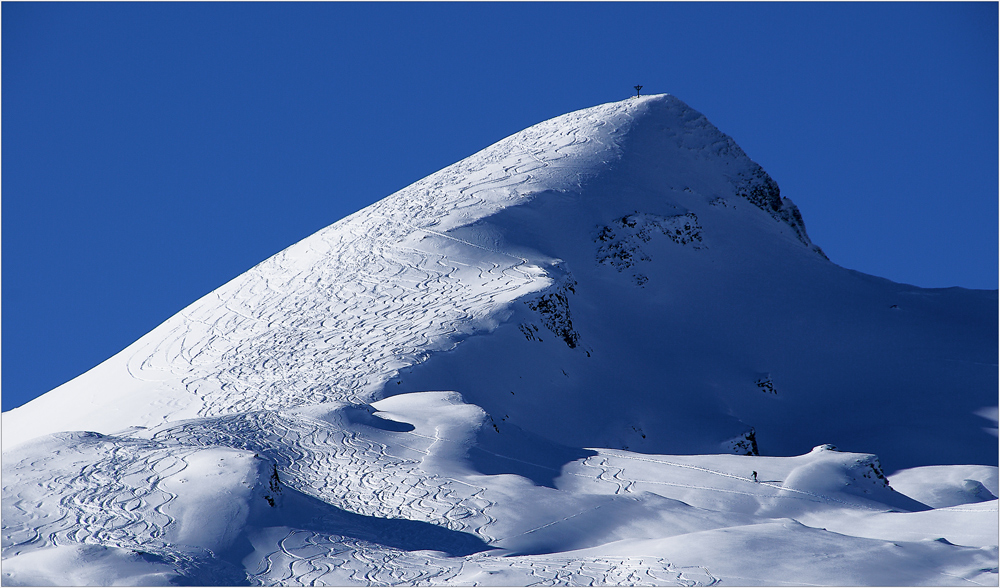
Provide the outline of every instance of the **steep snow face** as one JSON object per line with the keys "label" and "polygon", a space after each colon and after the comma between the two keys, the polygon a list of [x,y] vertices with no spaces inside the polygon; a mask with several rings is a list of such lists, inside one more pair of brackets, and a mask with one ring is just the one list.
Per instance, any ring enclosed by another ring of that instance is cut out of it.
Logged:
{"label": "steep snow face", "polygon": [[[517,236],[476,226],[480,220],[536,200],[564,202],[560,217],[578,206],[582,189],[613,171],[651,183],[650,190],[662,190],[661,177],[648,177],[647,160],[684,178],[710,178],[712,194],[742,194],[773,216],[784,219],[803,242],[808,242],[793,205],[778,197],[776,186],[731,140],[675,97],[653,96],[580,110],[536,125],[428,177],[294,245],[198,301],[95,370],[4,416],[4,441],[9,444],[52,431],[82,429],[110,432],[127,425],[150,426],[179,418],[338,400],[369,400],[382,394],[381,388],[399,368],[411,366],[473,334],[491,331],[509,315],[512,301],[550,287],[565,273],[551,254],[524,249]],[[601,192],[591,206],[621,208],[624,195]],[[556,229],[550,237],[560,241],[563,235]]]}
{"label": "steep snow face", "polygon": [[520,132],[305,239],[203,298],[94,370],[3,416],[3,584],[31,584],[658,584],[996,584],[997,292],[954,289],[925,290],[838,268],[810,242],[798,211],[766,173],[702,116],[671,96],[650,96],[570,113]]}
{"label": "steep snow face", "polygon": [[981,408],[996,405],[997,292],[954,289],[925,290],[868,276],[833,265],[810,243],[795,206],[779,196],[776,185],[730,139],[711,126],[704,117],[675,102],[650,100],[619,145],[621,156],[583,186],[548,192],[451,232],[470,242],[488,238],[529,259],[557,259],[545,267],[553,285],[512,303],[510,317],[488,336],[471,338],[453,350],[404,369],[385,390],[388,394],[435,389],[461,390],[468,400],[520,427],[579,447],[610,447],[656,453],[760,452],[772,455],[797,455],[822,442],[877,454],[893,468],[946,463],[996,464],[996,438]]}
{"label": "steep snow face", "polygon": [[551,186],[576,185],[620,156],[617,142],[631,125],[638,104],[618,103],[570,114],[525,130],[307,238],[204,297],[101,366],[29,404],[4,415],[3,437],[6,446],[46,432],[78,429],[113,431],[127,425],[150,426],[178,418],[323,401],[372,397],[396,369],[421,361],[431,352],[452,347],[458,338],[495,327],[510,300],[551,285],[543,268],[488,242],[472,243],[445,232],[526,200],[536,191]]}

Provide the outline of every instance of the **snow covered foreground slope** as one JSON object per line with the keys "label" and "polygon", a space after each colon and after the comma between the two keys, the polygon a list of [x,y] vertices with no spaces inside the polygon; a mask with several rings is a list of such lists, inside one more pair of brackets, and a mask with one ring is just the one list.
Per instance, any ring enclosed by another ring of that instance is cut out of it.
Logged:
{"label": "snow covered foreground slope", "polygon": [[956,289],[925,290],[838,268],[810,242],[798,211],[766,173],[702,116],[671,96],[651,96],[582,110],[536,125],[418,182],[298,243],[200,300],[97,368],[3,417],[3,584],[193,583],[198,584],[591,584],[997,584],[997,292]]}

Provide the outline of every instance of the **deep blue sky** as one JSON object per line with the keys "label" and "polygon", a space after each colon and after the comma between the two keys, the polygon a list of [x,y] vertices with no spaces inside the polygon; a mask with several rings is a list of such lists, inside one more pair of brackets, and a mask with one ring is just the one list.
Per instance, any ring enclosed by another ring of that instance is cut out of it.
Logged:
{"label": "deep blue sky", "polygon": [[811,237],[839,265],[919,286],[996,288],[998,260],[998,5],[994,3],[766,3],[347,4],[343,3],[2,3],[2,409],[11,409],[99,364],[193,301],[273,254],[332,222],[527,126],[566,112],[627,97],[637,83],[648,93],[670,92],[704,114],[767,170],[801,210]]}

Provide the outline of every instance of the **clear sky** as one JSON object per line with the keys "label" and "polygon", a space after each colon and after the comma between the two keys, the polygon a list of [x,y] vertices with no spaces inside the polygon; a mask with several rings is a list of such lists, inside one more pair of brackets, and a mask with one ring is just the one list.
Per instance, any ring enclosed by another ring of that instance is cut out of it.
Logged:
{"label": "clear sky", "polygon": [[998,288],[998,3],[393,3],[4,3],[2,19],[2,409],[18,406],[102,362],[189,304],[293,242],[527,126],[566,112],[628,97],[638,83],[645,93],[671,93],[703,113],[768,171],[802,211],[810,237],[839,265],[919,286]]}

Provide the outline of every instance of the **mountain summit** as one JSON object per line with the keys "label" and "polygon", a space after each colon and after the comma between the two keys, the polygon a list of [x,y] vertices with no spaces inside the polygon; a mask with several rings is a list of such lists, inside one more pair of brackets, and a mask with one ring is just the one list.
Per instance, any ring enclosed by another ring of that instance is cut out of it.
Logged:
{"label": "mountain summit", "polygon": [[799,212],[769,176],[706,118],[672,96],[659,94],[585,109],[535,125],[402,190],[283,251],[198,301],[96,369],[5,416],[5,443],[60,430],[116,431],[129,426],[149,427],[184,418],[276,409],[333,401],[368,402],[403,392],[448,389],[539,434],[580,446],[615,446],[655,452],[713,452],[718,444],[754,431],[762,452],[794,455],[824,440],[871,450],[904,466],[932,463],[987,463],[995,457],[976,411],[995,403],[995,321],[975,321],[995,314],[994,293],[959,290],[926,290],[887,282],[836,267],[810,242]]}
{"label": "mountain summit", "polygon": [[[809,240],[801,214],[763,169],[702,115],[670,95],[635,98],[566,114],[521,131],[306,238],[191,305],[103,364],[3,417],[5,552],[24,582],[61,579],[38,576],[39,563],[80,557],[101,562],[87,581],[121,580],[123,549],[149,554],[136,573],[203,583],[306,581],[284,557],[298,549],[330,555],[349,543],[356,554],[392,551],[399,580],[454,583],[469,580],[450,561],[475,561],[479,571],[495,569],[477,554],[497,547],[519,555],[592,548],[615,541],[675,538],[685,533],[799,517],[802,510],[782,507],[780,495],[875,511],[919,511],[933,506],[892,490],[877,459],[893,469],[980,464],[958,504],[992,500],[996,487],[997,292],[958,289],[920,289],[838,267]],[[765,467],[744,460],[769,459],[771,487],[753,486],[763,496],[732,511],[689,490],[709,484],[718,492],[742,493],[724,477],[743,479]],[[632,535],[593,514],[542,533],[570,509],[607,512],[631,521],[671,521],[665,536],[641,524]],[[138,501],[98,522],[65,514],[70,494],[79,502]],[[27,487],[54,471],[80,469],[92,475],[51,490],[55,507]],[[238,497],[221,527],[201,521],[222,487]],[[560,568],[550,560],[519,560],[524,576],[504,568],[500,581],[527,582],[540,569]],[[650,558],[634,565],[687,581],[701,573]],[[343,569],[323,582],[379,583],[377,574]],[[420,550],[440,552],[437,577],[406,576],[429,561]],[[512,518],[509,503],[540,499],[532,514]],[[81,490],[102,475],[118,480],[112,488]],[[645,463],[651,460],[687,472],[676,479]],[[817,577],[791,574],[789,582],[814,582]],[[74,458],[41,460],[55,449]],[[775,536],[810,531],[774,527]],[[613,493],[588,478],[617,484]],[[407,499],[413,489],[435,499]],[[719,514],[691,514],[691,505]],[[746,472],[724,475],[737,462]],[[642,478],[641,499],[630,496]]]}

